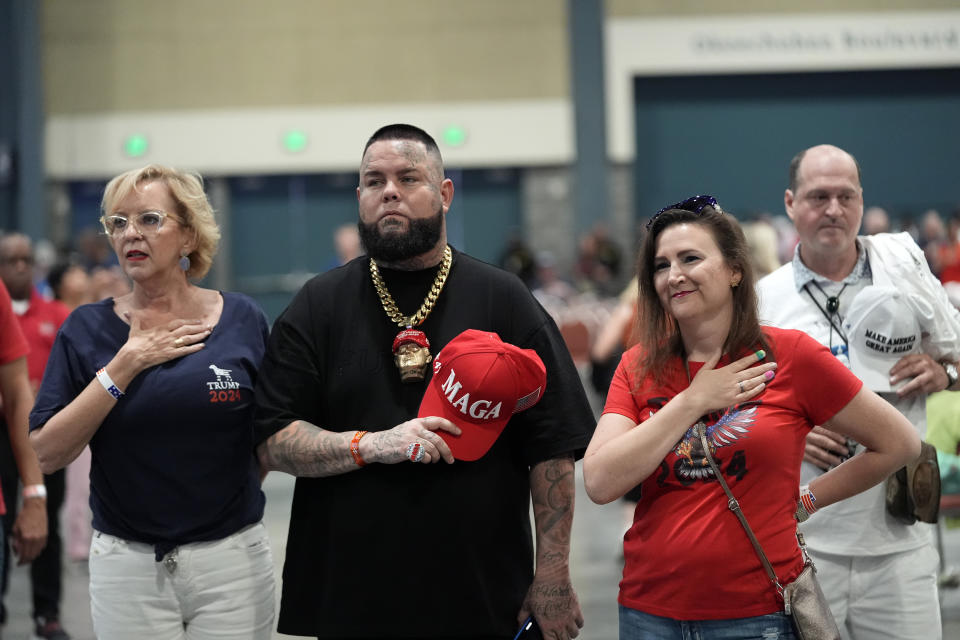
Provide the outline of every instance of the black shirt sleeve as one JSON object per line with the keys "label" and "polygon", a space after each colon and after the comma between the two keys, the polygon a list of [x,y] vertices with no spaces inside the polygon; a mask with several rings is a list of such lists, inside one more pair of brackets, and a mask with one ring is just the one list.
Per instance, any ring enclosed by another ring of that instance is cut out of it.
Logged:
{"label": "black shirt sleeve", "polygon": [[323,330],[322,310],[317,307],[316,292],[318,287],[315,279],[305,285],[274,323],[256,386],[255,445],[259,444],[298,419],[316,420],[322,412],[323,394],[319,391],[324,387],[322,370],[323,354],[318,348],[319,342],[314,332]]}

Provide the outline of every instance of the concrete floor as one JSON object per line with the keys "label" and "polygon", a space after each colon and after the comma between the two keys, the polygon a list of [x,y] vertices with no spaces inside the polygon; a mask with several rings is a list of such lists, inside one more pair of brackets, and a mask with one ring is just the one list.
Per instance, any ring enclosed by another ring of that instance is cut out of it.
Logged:
{"label": "concrete floor", "polygon": [[[575,516],[571,560],[573,582],[578,592],[586,623],[580,637],[585,640],[617,640],[616,594],[621,568],[619,553],[619,540],[622,534],[623,512],[619,504],[600,507],[590,502],[582,491],[582,477],[579,482]],[[65,590],[62,615],[62,621],[75,640],[94,640],[89,608],[86,564],[69,562],[65,568]],[[282,560],[285,554],[285,541],[290,501],[292,494],[294,479],[284,474],[270,473],[264,485],[267,501],[265,520],[271,536],[277,567],[278,585]],[[32,631],[29,619],[28,576],[24,567],[14,570],[7,601],[12,617],[3,631],[4,640],[28,640]],[[944,639],[960,639],[960,588],[943,590]],[[944,534],[945,554],[949,564],[960,567],[960,528]],[[275,634],[275,638],[282,639],[290,636]]]}

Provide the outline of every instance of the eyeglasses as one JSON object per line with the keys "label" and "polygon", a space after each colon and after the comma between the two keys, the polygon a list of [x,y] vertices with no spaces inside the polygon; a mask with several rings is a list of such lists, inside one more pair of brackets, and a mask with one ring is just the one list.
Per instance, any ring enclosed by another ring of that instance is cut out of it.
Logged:
{"label": "eyeglasses", "polygon": [[101,220],[107,235],[112,236],[118,236],[123,234],[127,229],[129,224],[132,224],[134,229],[143,235],[156,235],[162,227],[164,220],[168,217],[168,213],[160,211],[146,211],[135,215],[132,219],[125,216],[118,215],[104,216]]}
{"label": "eyeglasses", "polygon": [[706,206],[710,206],[719,212],[723,212],[722,211],[716,199],[710,195],[696,195],[674,204],[661,209],[649,219],[646,225],[646,229],[649,230],[654,221],[662,214],[667,211],[676,209],[690,212],[699,215]]}

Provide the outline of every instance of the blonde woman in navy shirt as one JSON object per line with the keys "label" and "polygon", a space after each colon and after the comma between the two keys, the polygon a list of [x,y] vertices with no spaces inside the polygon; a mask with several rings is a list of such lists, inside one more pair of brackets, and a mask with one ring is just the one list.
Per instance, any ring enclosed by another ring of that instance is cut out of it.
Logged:
{"label": "blonde woman in navy shirt", "polygon": [[273,562],[262,518],[264,505],[252,438],[253,389],[269,329],[263,313],[249,297],[195,286],[211,266],[220,235],[199,177],[166,167],[153,165],[116,176],[106,187],[102,203],[104,229],[133,288],[129,294],[81,306],[69,316],[56,340],[30,421],[32,443],[47,474],[68,464],[89,444],[92,452],[91,489],[94,534],[90,552],[90,594],[94,629],[99,640],[130,639],[271,638],[274,616]]}

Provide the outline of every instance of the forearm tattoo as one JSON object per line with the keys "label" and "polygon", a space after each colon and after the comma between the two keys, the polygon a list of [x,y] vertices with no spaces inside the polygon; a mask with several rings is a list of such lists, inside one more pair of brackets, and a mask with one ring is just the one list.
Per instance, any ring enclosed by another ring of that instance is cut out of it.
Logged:
{"label": "forearm tattoo", "polygon": [[358,468],[350,453],[350,440],[353,434],[330,432],[304,421],[299,420],[292,423],[263,442],[258,448],[258,455],[262,469],[277,470],[296,476],[311,477],[321,477],[341,474]]}
{"label": "forearm tattoo", "polygon": [[537,539],[537,560],[538,572],[546,566],[557,565],[565,567],[568,561],[575,492],[574,463],[572,457],[562,457],[541,462],[531,469],[530,478]]}

